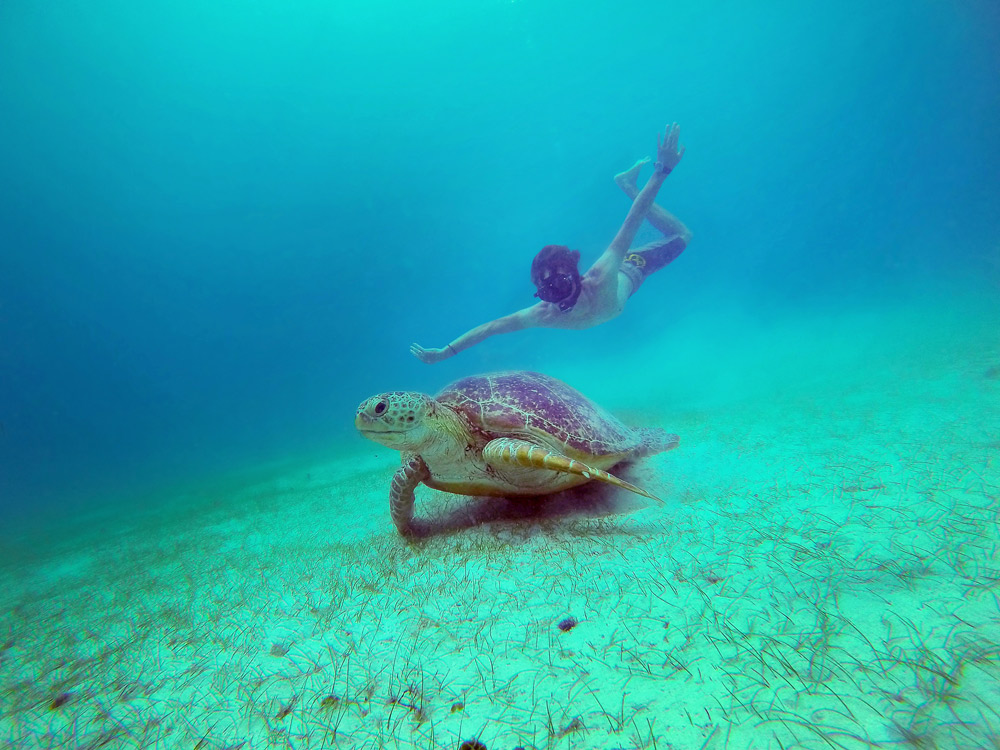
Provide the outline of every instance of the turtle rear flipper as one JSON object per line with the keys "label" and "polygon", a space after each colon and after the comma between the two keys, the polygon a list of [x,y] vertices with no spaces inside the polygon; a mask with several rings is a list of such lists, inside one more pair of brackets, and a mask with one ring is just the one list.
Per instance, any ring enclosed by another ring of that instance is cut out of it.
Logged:
{"label": "turtle rear flipper", "polygon": [[483,450],[483,456],[487,463],[496,466],[516,466],[543,469],[579,475],[589,480],[598,480],[627,490],[662,503],[660,498],[607,472],[525,440],[512,438],[498,438],[487,443]]}

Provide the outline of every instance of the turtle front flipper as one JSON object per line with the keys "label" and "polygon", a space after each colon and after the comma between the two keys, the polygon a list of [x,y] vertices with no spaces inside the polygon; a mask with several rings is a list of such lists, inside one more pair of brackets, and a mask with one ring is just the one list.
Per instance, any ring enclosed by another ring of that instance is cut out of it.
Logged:
{"label": "turtle front flipper", "polygon": [[525,440],[512,438],[498,438],[487,443],[483,450],[483,456],[487,463],[494,465],[512,465],[542,469],[575,474],[583,477],[608,483],[662,503],[659,498],[638,487],[618,478],[605,471],[593,467],[562,454],[550,451],[543,447]]}
{"label": "turtle front flipper", "polygon": [[430,471],[420,455],[413,455],[408,458],[404,457],[403,463],[392,478],[389,495],[391,519],[400,533],[405,536],[410,534],[415,498],[414,491],[416,486],[430,477]]}

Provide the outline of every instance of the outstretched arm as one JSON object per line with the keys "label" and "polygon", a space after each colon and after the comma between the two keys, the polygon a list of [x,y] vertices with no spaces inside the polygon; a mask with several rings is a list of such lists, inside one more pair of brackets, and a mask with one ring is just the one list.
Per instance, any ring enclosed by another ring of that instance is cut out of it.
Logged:
{"label": "outstretched arm", "polygon": [[600,272],[616,272],[629,248],[638,230],[650,209],[665,178],[679,162],[684,152],[684,147],[679,145],[679,127],[675,122],[666,131],[661,143],[658,135],[657,159],[653,172],[646,184],[636,197],[621,227],[609,247],[594,265],[593,270]]}
{"label": "outstretched arm", "polygon": [[464,350],[469,348],[494,335],[513,332],[538,325],[538,315],[542,305],[540,303],[480,325],[466,332],[443,348],[437,348],[427,349],[415,343],[411,345],[410,352],[424,363],[433,364],[453,356]]}

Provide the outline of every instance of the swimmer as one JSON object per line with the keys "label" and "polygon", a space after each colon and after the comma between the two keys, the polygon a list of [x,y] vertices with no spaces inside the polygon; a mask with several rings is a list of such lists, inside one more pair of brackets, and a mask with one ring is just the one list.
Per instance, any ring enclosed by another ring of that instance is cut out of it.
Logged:
{"label": "swimmer", "polygon": [[[537,290],[538,303],[471,329],[442,348],[425,348],[414,342],[409,351],[423,362],[430,364],[444,360],[481,342],[491,336],[536,327],[584,329],[598,325],[621,314],[627,301],[638,289],[648,276],[670,263],[686,248],[692,234],[682,222],[654,202],[661,185],[683,156],[685,147],[679,145],[679,126],[675,123],[665,131],[662,144],[657,136],[657,157],[652,174],[641,191],[637,188],[639,171],[650,159],[642,159],[614,180],[632,201],[631,208],[612,242],[594,264],[581,276],[578,267],[580,252],[561,245],[547,245],[534,257],[531,269],[531,279]],[[660,240],[630,251],[631,244],[644,218],[664,236]]]}

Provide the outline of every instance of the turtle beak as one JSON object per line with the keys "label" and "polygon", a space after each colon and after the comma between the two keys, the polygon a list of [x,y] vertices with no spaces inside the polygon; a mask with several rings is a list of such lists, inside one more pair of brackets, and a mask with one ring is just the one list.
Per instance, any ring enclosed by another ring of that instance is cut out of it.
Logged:
{"label": "turtle beak", "polygon": [[400,423],[399,409],[393,407],[393,398],[395,394],[385,393],[370,397],[359,405],[355,419],[355,427],[366,437],[386,445],[388,441],[393,442],[407,432],[405,425]]}
{"label": "turtle beak", "polygon": [[402,392],[388,392],[371,397],[360,404],[355,417],[355,426],[363,436],[388,447],[401,450],[414,444],[426,430],[422,423],[421,415],[427,412],[427,398],[421,395]]}

